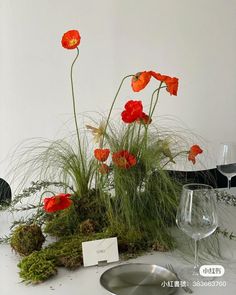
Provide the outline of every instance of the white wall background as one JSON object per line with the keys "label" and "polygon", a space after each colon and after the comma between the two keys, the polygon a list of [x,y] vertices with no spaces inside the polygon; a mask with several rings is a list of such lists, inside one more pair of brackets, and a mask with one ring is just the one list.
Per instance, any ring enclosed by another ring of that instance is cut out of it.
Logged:
{"label": "white wall background", "polygon": [[[56,138],[67,121],[72,119],[71,97],[69,77],[69,66],[76,52],[63,49],[60,44],[62,34],[70,29],[77,29],[81,32],[80,60],[76,67],[76,90],[79,103],[79,112],[96,111],[107,111],[121,79],[124,75],[152,69],[171,76],[179,77],[180,81],[179,95],[175,97],[163,92],[158,108],[158,116],[168,115],[182,121],[182,125],[188,128],[206,140],[210,155],[215,142],[222,141],[236,140],[236,0],[171,0],[167,1],[155,0],[138,1],[130,0],[86,0],[0,0],[0,19],[1,23],[0,44],[0,177],[5,177],[11,152],[15,146],[27,138],[36,137]],[[151,90],[147,89],[134,96],[127,82],[115,108],[121,108],[128,98],[141,98],[147,104]],[[213,161],[208,166],[215,166]]]}

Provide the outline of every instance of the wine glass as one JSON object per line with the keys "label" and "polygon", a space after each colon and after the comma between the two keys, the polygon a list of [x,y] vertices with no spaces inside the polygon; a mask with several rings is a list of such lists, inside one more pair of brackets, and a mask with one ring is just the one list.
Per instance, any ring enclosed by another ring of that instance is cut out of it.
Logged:
{"label": "wine glass", "polygon": [[177,211],[176,222],[178,227],[186,234],[192,238],[195,242],[195,256],[194,267],[188,267],[183,269],[179,272],[180,277],[191,282],[201,279],[202,280],[207,279],[200,276],[199,271],[200,266],[199,265],[198,254],[199,242],[200,240],[209,236],[216,230],[218,222],[216,210],[215,195],[215,191],[211,186],[203,184],[192,183],[183,186],[179,205]]}
{"label": "wine glass", "polygon": [[220,173],[227,177],[228,181],[228,189],[232,188],[231,187],[231,178],[235,176],[236,176],[236,143],[230,142],[226,143],[221,143],[219,146],[218,154],[217,159],[217,168]]}

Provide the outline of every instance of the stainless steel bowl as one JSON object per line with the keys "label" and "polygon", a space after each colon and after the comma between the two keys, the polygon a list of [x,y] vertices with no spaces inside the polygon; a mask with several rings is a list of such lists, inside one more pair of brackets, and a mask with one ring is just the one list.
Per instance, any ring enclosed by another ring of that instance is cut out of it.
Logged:
{"label": "stainless steel bowl", "polygon": [[169,281],[177,281],[175,274],[163,267],[156,265],[145,264],[139,263],[134,263],[132,264],[126,264],[117,266],[110,269],[104,272],[101,276],[100,281],[101,285],[113,295],[166,295],[173,294],[178,288],[167,286],[163,287],[161,284],[164,282],[166,283]]}

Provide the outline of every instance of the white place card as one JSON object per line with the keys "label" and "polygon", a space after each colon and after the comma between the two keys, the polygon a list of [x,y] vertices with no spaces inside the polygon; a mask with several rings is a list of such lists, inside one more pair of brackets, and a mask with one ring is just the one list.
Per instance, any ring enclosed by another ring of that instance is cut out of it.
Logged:
{"label": "white place card", "polygon": [[96,240],[85,242],[82,243],[83,258],[84,266],[90,266],[97,265],[101,263],[109,263],[119,261],[118,245],[117,238],[118,237],[114,237],[112,238],[111,238]]}

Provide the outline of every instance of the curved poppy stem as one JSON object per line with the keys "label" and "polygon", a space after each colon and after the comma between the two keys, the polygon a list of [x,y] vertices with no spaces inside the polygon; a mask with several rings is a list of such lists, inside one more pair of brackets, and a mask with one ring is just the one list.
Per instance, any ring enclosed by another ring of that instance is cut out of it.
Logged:
{"label": "curved poppy stem", "polygon": [[77,46],[77,53],[75,58],[73,62],[72,63],[70,71],[70,75],[71,87],[72,92],[73,110],[74,118],[76,130],[77,137],[79,150],[81,161],[83,169],[84,173],[85,172],[85,168],[84,164],[82,151],[80,139],[78,124],[76,110],[75,95],[74,91],[73,74],[73,68],[75,63],[78,58],[79,54],[79,50]]}
{"label": "curved poppy stem", "polygon": [[166,162],[161,168],[162,169],[171,162],[174,160],[172,159],[174,159],[181,154],[186,154],[184,153],[188,154],[190,152],[188,151],[182,151],[178,153]]}
{"label": "curved poppy stem", "polygon": [[118,96],[119,93],[124,81],[126,81],[124,80],[130,77],[132,77],[135,75],[128,75],[124,77],[121,82],[116,93],[116,94],[114,98],[111,106],[109,112],[106,122],[101,143],[101,148],[103,148],[103,146],[105,135],[108,125],[112,111],[114,107],[114,105]]}
{"label": "curved poppy stem", "polygon": [[[152,116],[156,107],[159,97],[160,90],[163,88],[166,88],[166,86],[162,86],[163,82],[161,82],[160,85],[152,94],[150,105],[149,112],[149,114],[150,120]],[[152,108],[154,97],[157,92],[156,100],[154,104],[153,108]]]}

